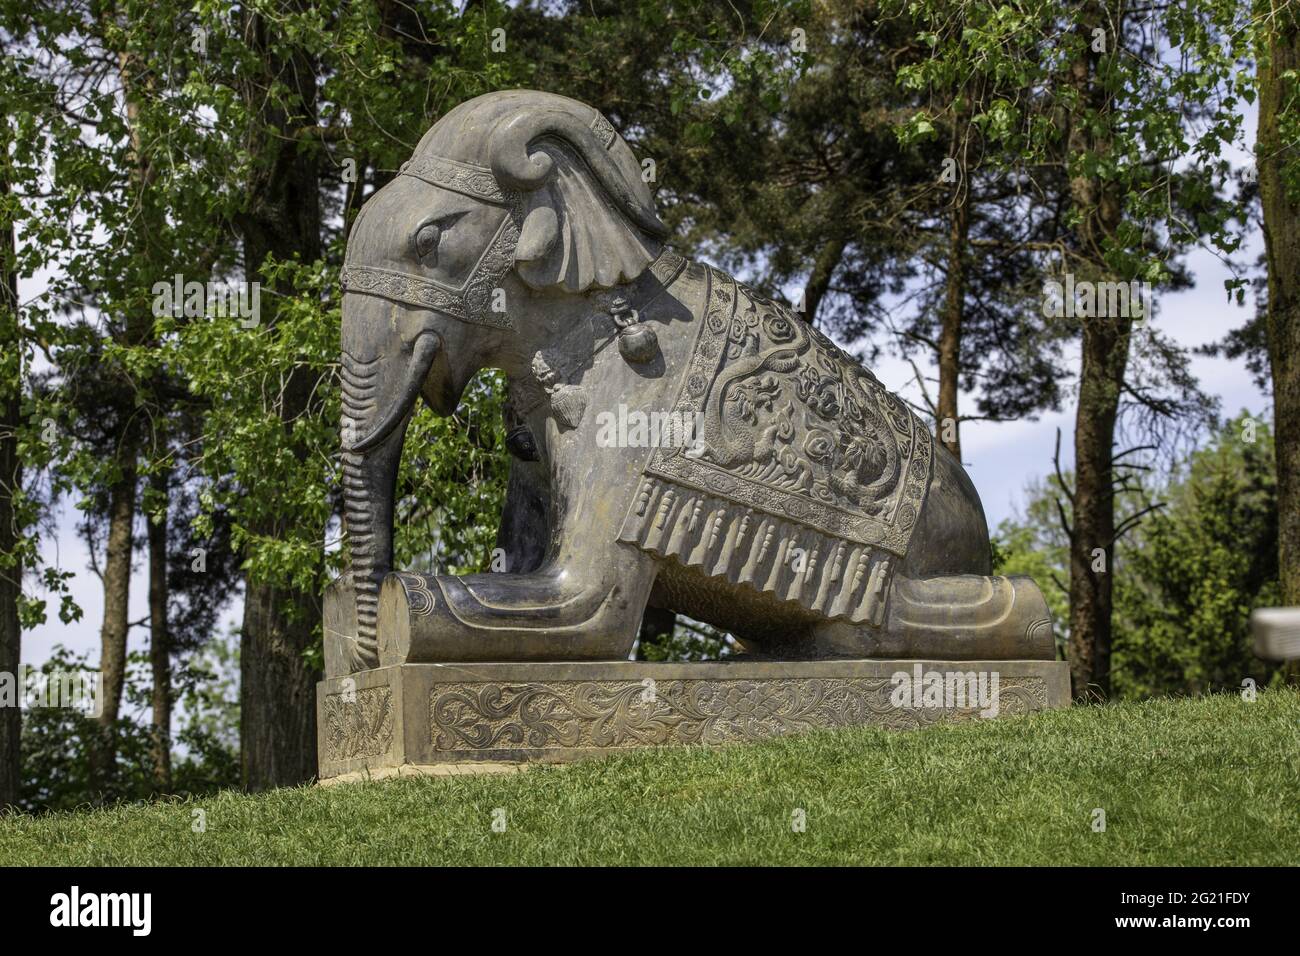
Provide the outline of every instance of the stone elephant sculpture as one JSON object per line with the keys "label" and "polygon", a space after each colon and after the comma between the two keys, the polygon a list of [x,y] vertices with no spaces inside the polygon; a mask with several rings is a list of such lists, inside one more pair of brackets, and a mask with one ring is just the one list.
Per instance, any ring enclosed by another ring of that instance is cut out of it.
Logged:
{"label": "stone elephant sculpture", "polygon": [[[404,662],[617,660],[628,657],[646,606],[670,609],[731,631],[751,653],[780,657],[1039,658],[1054,657],[1050,616],[1032,580],[991,576],[989,540],[979,496],[961,466],[875,377],[787,307],[752,292],[727,274],[673,253],[635,156],[599,111],[564,97],[530,90],[483,95],[453,109],[429,130],[396,178],[366,201],[350,234],[342,280],[343,485],[350,568],[326,593],[327,669],[331,675]],[[392,528],[396,470],[408,421],[421,396],[437,414],[452,414],[468,381],[485,367],[505,371],[512,469],[498,544],[506,552],[506,571],[457,577],[393,571]]]}

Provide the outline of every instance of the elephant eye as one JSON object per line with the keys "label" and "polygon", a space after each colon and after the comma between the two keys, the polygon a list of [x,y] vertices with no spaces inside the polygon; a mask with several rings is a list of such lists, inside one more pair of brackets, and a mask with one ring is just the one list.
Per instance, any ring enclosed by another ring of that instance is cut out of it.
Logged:
{"label": "elephant eye", "polygon": [[438,244],[441,234],[441,227],[436,223],[427,223],[419,228],[415,236],[414,242],[417,259],[424,260],[436,253]]}
{"label": "elephant eye", "polygon": [[427,264],[436,265],[438,245],[443,234],[466,213],[462,211],[445,215],[435,220],[426,221],[417,230],[414,237],[414,248],[417,259],[421,261],[430,260]]}

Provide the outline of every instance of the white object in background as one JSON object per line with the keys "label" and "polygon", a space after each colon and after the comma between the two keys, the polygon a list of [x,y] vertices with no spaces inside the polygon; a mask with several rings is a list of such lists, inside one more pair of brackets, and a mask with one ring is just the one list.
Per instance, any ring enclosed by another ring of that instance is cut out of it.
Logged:
{"label": "white object in background", "polygon": [[1289,660],[1300,659],[1300,607],[1285,608],[1265,608],[1255,610],[1250,617],[1251,629],[1254,636],[1255,654],[1261,658],[1275,660]]}

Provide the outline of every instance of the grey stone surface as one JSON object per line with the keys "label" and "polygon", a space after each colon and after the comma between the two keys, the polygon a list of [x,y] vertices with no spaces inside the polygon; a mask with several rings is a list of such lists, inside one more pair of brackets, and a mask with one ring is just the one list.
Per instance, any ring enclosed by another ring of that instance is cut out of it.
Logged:
{"label": "grey stone surface", "polygon": [[[646,606],[674,610],[733,632],[748,650],[794,660],[874,657],[1053,658],[1050,615],[1031,579],[992,577],[987,528],[978,496],[967,475],[914,414],[866,370],[788,308],[746,288],[724,272],[673,254],[635,154],[598,111],[570,99],[529,90],[485,95],[454,108],[425,135],[403,172],[366,202],[350,234],[344,271],[342,354],[345,519],[351,567],[325,596],[327,674],[333,676],[411,662],[625,660]],[[510,382],[507,421],[512,470],[499,540],[508,561],[505,573],[453,576],[394,572],[392,546],[394,477],[411,411],[421,397],[438,413],[451,414],[470,379],[483,368],[502,369]]]}
{"label": "grey stone surface", "polygon": [[394,767],[378,767],[344,773],[331,777],[321,778],[318,783],[325,786],[377,782],[398,777],[455,777],[518,773],[526,770],[529,764],[505,762],[464,762],[427,765],[405,764]]}
{"label": "grey stone surface", "polygon": [[753,741],[820,728],[869,725],[908,730],[937,723],[1019,715],[1069,705],[1068,665],[1054,661],[942,661],[886,660],[781,661],[737,660],[705,663],[581,662],[393,665],[324,681],[318,687],[320,777],[390,773],[395,769],[565,761],[646,746],[711,745]]}

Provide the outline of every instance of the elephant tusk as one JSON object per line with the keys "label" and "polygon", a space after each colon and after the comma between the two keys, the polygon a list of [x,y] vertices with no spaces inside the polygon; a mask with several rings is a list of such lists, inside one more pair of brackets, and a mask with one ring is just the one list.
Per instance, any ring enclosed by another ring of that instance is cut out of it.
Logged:
{"label": "elephant tusk", "polygon": [[345,453],[363,453],[369,451],[386,439],[389,435],[406,416],[419,394],[422,385],[442,344],[442,340],[436,333],[427,330],[419,335],[414,344],[407,377],[400,392],[383,419],[368,436],[360,439],[344,449]]}

